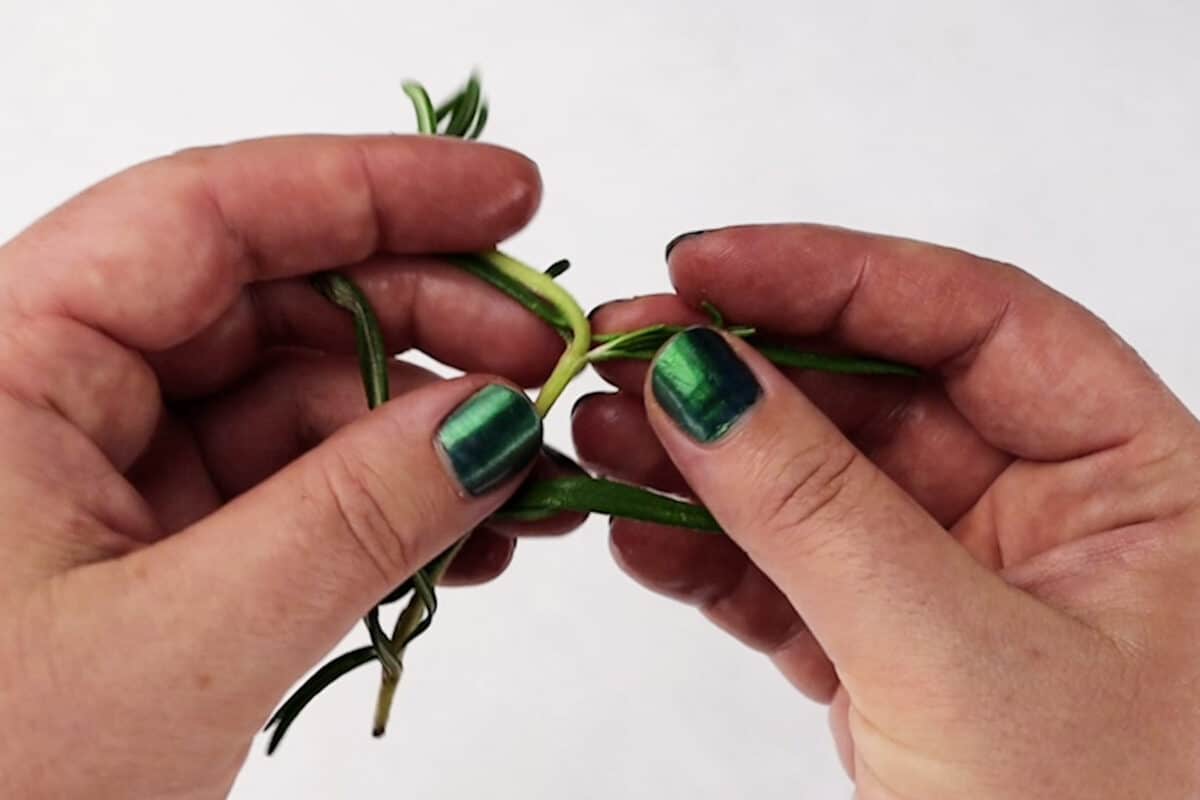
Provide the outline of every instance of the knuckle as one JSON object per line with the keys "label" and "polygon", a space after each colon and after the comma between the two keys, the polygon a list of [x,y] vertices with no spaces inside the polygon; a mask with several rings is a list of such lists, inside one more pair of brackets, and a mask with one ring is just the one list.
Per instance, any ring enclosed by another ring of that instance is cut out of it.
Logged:
{"label": "knuckle", "polygon": [[823,528],[836,528],[830,524],[846,513],[845,493],[850,487],[861,454],[847,442],[827,443],[798,451],[780,465],[776,465],[774,474],[762,484],[773,488],[762,504],[763,524],[767,534],[775,536],[787,536],[804,527],[810,527],[814,520],[820,519]]}
{"label": "knuckle", "polygon": [[392,582],[411,573],[416,565],[409,538],[405,533],[400,513],[382,499],[391,496],[387,483],[368,459],[335,450],[325,462],[321,476],[334,513],[340,526],[356,548],[385,581]]}

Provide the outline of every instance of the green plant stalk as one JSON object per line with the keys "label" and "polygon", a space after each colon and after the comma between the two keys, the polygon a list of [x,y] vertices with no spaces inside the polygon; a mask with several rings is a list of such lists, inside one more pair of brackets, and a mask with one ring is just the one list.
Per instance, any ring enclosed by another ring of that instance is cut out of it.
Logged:
{"label": "green plant stalk", "polygon": [[[372,734],[377,738],[383,736],[386,731],[395,694],[402,673],[402,664],[407,645],[415,637],[416,632],[424,617],[424,606],[414,597],[399,615],[392,634],[393,653],[401,668],[394,675],[385,671],[381,679],[377,697]],[[426,569],[429,581],[433,584],[439,583],[453,560],[461,549],[467,538],[463,537]]]}
{"label": "green plant stalk", "polygon": [[556,282],[553,277],[535,269],[499,251],[493,251],[482,256],[496,273],[521,285],[551,305],[560,315],[570,330],[568,345],[555,368],[539,392],[535,404],[538,413],[544,417],[568,385],[588,364],[588,354],[591,342],[591,328],[587,316],[575,299]]}
{"label": "green plant stalk", "polygon": [[[545,415],[566,386],[587,364],[586,354],[590,344],[590,327],[585,314],[574,299],[553,281],[554,275],[545,275],[495,250],[477,257],[490,268],[480,274],[501,276],[510,283],[525,287],[530,298],[538,297],[552,308],[570,330],[568,346],[559,363],[539,395],[536,404],[539,414]],[[381,736],[385,730],[402,670],[403,655],[409,642],[428,627],[436,607],[433,587],[441,578],[466,538],[440,558],[435,572],[418,571],[414,576],[414,595],[399,616],[390,643],[378,635],[377,608],[368,618],[368,627],[377,646],[385,644],[379,653],[383,666],[373,729],[376,736]],[[473,74],[462,91],[440,108],[434,108],[426,91],[418,83],[406,83],[404,89],[412,101],[417,114],[419,133],[436,135],[438,124],[448,116],[444,135],[478,139],[488,119],[487,104],[482,100],[479,79]],[[473,266],[479,263],[473,260],[468,263]]]}
{"label": "green plant stalk", "polygon": [[[378,319],[371,305],[359,287],[343,275],[331,272],[315,275],[312,280],[314,287],[335,305],[350,313],[353,319],[361,372],[369,410],[374,410],[390,398],[388,363],[389,358]],[[385,675],[398,677],[403,665],[393,652],[392,643],[381,628],[377,606],[370,610],[363,620]],[[428,590],[428,581],[419,570],[414,576],[414,587],[418,582]]]}
{"label": "green plant stalk", "polygon": [[[591,337],[590,325],[586,314],[571,295],[555,282],[553,276],[539,271],[497,250],[479,256],[493,272],[524,288],[551,306],[570,328],[568,345],[555,368],[539,392],[535,405],[540,416],[545,416],[570,382],[587,366]],[[392,649],[388,661],[400,665],[400,669],[384,669],[377,698],[373,735],[382,736],[386,730],[395,693],[402,671],[403,656],[407,645],[424,616],[422,603],[414,596],[399,617],[391,639]],[[461,547],[464,538],[441,563],[440,570],[427,572],[429,582],[436,585]],[[478,103],[477,86],[472,102]]]}
{"label": "green plant stalk", "polygon": [[565,477],[528,483],[521,488],[500,511],[495,514],[496,518],[518,521],[534,521],[548,518],[563,512],[600,513],[615,517],[644,521],[674,527],[686,528],[699,532],[721,533],[722,529],[707,509],[695,504],[626,484],[590,477]]}

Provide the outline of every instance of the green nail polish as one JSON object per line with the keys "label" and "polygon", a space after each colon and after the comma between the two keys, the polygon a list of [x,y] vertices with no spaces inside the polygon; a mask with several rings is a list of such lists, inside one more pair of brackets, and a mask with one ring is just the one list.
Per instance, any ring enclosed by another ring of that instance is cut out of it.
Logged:
{"label": "green nail polish", "polygon": [[651,388],[658,403],[685,433],[699,442],[710,443],[722,438],[761,395],[761,389],[754,376],[719,334],[709,328],[694,328],[677,335],[665,345],[656,357],[651,380]]}
{"label": "green nail polish", "polygon": [[517,473],[532,461],[540,449],[542,436],[542,422],[533,406],[523,394],[501,385],[493,384],[483,388],[460,405],[442,424],[437,434],[437,441],[459,482],[468,493],[474,496],[485,494]]}

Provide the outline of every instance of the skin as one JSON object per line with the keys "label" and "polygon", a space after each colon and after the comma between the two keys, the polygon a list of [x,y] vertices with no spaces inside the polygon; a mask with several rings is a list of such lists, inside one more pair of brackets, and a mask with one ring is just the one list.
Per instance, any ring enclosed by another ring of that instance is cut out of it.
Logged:
{"label": "skin", "polygon": [[[397,353],[415,347],[471,373],[497,373],[522,386],[543,381],[562,346],[552,332],[484,285],[436,262],[429,254],[487,248],[522,227],[541,195],[536,169],[518,154],[470,143],[403,137],[294,137],[191,151],[135,168],[85,192],[0,249],[0,638],[0,796],[209,798],[225,796],[256,732],[287,689],[328,651],[378,598],[500,505],[521,476],[481,499],[464,496],[431,444],[439,421],[492,377],[476,374],[448,382],[398,361],[391,376],[397,399],[366,416],[348,319],[304,284],[307,273],[339,266],[364,286]],[[688,440],[645,393],[644,366],[605,366],[618,393],[584,400],[573,419],[581,453],[601,472],[702,498],[730,532],[729,540],[619,521],[611,537],[619,562],[644,584],[689,602],[773,661],[802,692],[831,702],[834,737],[863,799],[1189,797],[1200,791],[1200,598],[1197,506],[1200,428],[1135,354],[1089,313],[1013,268],[929,245],[810,226],[730,229],[684,240],[671,254],[675,294],[608,306],[594,316],[600,331],[660,322],[700,322],[699,301],[712,300],[732,319],[789,338],[896,358],[926,370],[921,382],[780,373],[739,342],[731,342],[763,384],[763,398],[722,441],[703,447]],[[505,567],[517,533],[559,533],[579,520],[564,518],[531,530],[479,528],[451,575],[457,583],[487,579]]]}
{"label": "skin", "polygon": [[704,323],[699,302],[710,300],[731,320],[789,340],[882,356],[918,366],[926,373],[920,380],[841,377],[779,371],[738,340],[729,343],[756,375],[764,394],[725,438],[707,446],[690,441],[655,402],[642,364],[612,364],[603,369],[619,392],[588,397],[578,405],[572,423],[584,463],[611,476],[700,498],[730,533],[725,540],[623,520],[612,524],[612,549],[619,563],[641,584],[691,604],[749,646],[765,652],[802,693],[830,704],[831,728],[841,756],[862,800],[931,800],[969,798],[1191,798],[1200,793],[1200,445],[1199,423],[1126,344],[1088,311],[1013,267],[929,244],[810,225],[735,227],[685,239],[669,255],[675,293],[607,305],[592,316],[600,332],[660,322]]}
{"label": "skin", "polygon": [[[136,167],[89,189],[0,248],[0,797],[223,798],[260,727],[292,684],[326,655],[372,605],[421,565],[490,515],[519,484],[520,475],[483,497],[466,496],[432,445],[439,422],[477,389],[500,378],[472,374],[450,382],[396,361],[391,378],[395,399],[367,416],[349,318],[314,292],[305,282],[309,272],[342,267],[365,287],[394,352],[416,348],[470,373],[495,373],[520,386],[540,383],[556,361],[562,341],[517,305],[428,255],[486,249],[523,227],[541,199],[537,168],[523,156],[482,144],[414,137],[304,137],[255,141],[186,152]],[[478,582],[499,573],[511,558],[515,532],[559,533],[580,521],[566,516],[532,530],[481,528],[470,538],[449,582]],[[533,469],[559,471],[544,459]]]}

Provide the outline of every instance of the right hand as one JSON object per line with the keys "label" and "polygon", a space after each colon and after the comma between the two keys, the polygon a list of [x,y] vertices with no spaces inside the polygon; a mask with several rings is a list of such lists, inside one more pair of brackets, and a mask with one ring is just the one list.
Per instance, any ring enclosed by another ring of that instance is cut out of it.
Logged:
{"label": "right hand", "polygon": [[801,691],[832,704],[832,727],[840,753],[864,800],[998,798],[1192,798],[1200,791],[1200,425],[1137,356],[1091,313],[1015,268],[931,245],[811,225],[731,228],[684,239],[669,255],[677,293],[608,305],[593,316],[598,331],[628,329],[658,322],[703,323],[700,301],[710,301],[733,321],[773,335],[895,359],[922,368],[924,379],[881,379],[779,371],[745,343],[723,334],[682,334],[661,350],[647,377],[645,365],[615,364],[605,370],[620,392],[586,398],[573,415],[578,449],[585,462],[608,475],[670,491],[692,493],[710,509],[730,535],[721,539],[624,520],[612,525],[612,548],[625,569],[650,588],[699,606],[719,625],[769,655]]}

